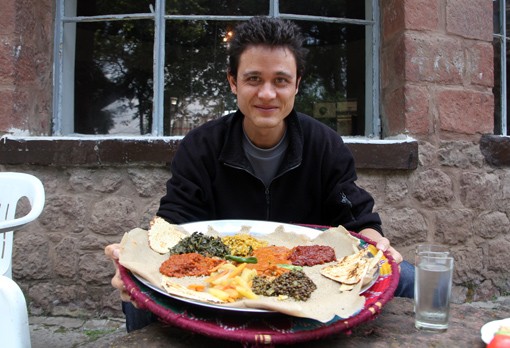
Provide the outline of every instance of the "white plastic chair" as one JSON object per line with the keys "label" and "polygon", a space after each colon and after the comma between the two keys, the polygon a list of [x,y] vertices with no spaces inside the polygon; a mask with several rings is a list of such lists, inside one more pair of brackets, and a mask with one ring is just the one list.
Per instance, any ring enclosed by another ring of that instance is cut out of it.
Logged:
{"label": "white plastic chair", "polygon": [[[45,201],[45,192],[41,181],[33,175],[11,172],[0,172],[0,346],[11,348],[31,347],[27,307],[25,298],[19,286],[12,279],[12,264],[13,232],[38,218],[43,209]],[[18,201],[25,196],[30,203],[31,207],[29,213],[16,219],[15,215]]]}

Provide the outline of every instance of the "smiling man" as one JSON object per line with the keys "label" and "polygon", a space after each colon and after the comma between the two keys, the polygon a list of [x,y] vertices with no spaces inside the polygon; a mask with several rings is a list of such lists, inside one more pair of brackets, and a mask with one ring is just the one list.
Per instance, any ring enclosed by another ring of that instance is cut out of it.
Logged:
{"label": "smiling man", "polygon": [[[167,181],[167,193],[161,200],[157,215],[174,224],[205,220],[232,219],[245,219],[334,226],[343,225],[346,229],[360,233],[372,239],[380,250],[388,250],[398,263],[402,262],[402,255],[392,247],[388,239],[383,236],[380,217],[373,211],[374,201],[370,194],[355,184],[357,177],[352,155],[338,134],[317,120],[294,110],[294,102],[304,70],[306,51],[302,46],[304,39],[297,25],[277,18],[255,17],[236,28],[229,50],[229,60],[227,76],[232,92],[237,96],[238,110],[234,113],[209,122],[191,131],[182,141],[171,164],[172,177]],[[414,268],[404,261],[401,265],[401,281],[395,295],[414,297]],[[128,303],[124,303],[128,330],[144,327],[150,319],[150,315],[134,308]],[[111,283],[120,290],[123,301],[130,300],[117,273]],[[113,259],[117,258],[119,246],[115,244],[106,247],[105,253]]]}
{"label": "smiling man", "polygon": [[293,109],[295,97],[298,91],[300,79],[297,75],[297,66],[293,55],[289,49],[285,47],[253,46],[246,49],[239,58],[240,63],[237,72],[229,72],[227,77],[233,93],[237,95],[239,109],[244,116],[243,127],[246,135],[254,145],[260,148],[270,148],[274,146],[282,139],[286,129],[285,119]]}

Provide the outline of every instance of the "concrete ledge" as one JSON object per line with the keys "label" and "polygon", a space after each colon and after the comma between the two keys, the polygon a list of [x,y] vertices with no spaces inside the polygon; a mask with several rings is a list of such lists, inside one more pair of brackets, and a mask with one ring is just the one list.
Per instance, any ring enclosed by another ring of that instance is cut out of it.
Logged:
{"label": "concrete ledge", "polygon": [[[91,166],[114,165],[165,165],[171,161],[180,142],[181,138],[177,137],[153,138],[74,138],[28,137],[24,138],[14,137],[3,137],[0,143],[0,164],[10,165],[25,164],[61,166]],[[357,169],[382,169],[413,170],[417,168],[418,162],[418,143],[414,141],[390,142],[376,141],[372,142],[345,142],[355,157]]]}
{"label": "concrete ledge", "polygon": [[510,166],[510,136],[486,135],[482,135],[480,142],[480,149],[486,160],[489,164],[497,167]]}

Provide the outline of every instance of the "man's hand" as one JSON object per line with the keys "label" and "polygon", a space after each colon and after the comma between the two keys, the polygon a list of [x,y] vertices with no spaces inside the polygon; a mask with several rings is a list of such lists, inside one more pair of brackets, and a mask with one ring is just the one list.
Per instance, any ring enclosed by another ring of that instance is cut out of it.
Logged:
{"label": "man's hand", "polygon": [[389,240],[381,235],[378,231],[373,229],[368,228],[358,232],[363,236],[367,237],[376,243],[376,248],[383,251],[383,252],[388,251],[398,265],[403,261],[402,255],[395,249],[391,245]]}
{"label": "man's hand", "polygon": [[132,300],[128,292],[126,291],[125,286],[121,278],[118,266],[116,262],[119,258],[120,248],[120,244],[112,244],[105,247],[105,255],[110,258],[113,262],[115,267],[116,272],[111,281],[112,286],[120,291],[120,296],[122,301],[129,302]]}

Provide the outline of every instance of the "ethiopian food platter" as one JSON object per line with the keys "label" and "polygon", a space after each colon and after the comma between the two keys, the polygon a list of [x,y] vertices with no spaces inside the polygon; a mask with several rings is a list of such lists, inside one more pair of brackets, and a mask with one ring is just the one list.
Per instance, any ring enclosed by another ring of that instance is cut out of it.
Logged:
{"label": "ethiopian food platter", "polygon": [[360,246],[360,240],[352,235],[341,226],[322,231],[302,226],[255,220],[215,220],[176,225],[171,224],[156,216],[151,222],[148,230],[137,228],[126,233],[122,239],[119,263],[132,272],[137,279],[153,290],[170,297],[197,305],[231,311],[254,312],[277,312],[297,317],[313,319],[325,323],[336,317],[349,318],[361,310],[366,299],[361,294],[372,286],[379,276],[379,266],[382,256],[381,250],[373,254]]}

